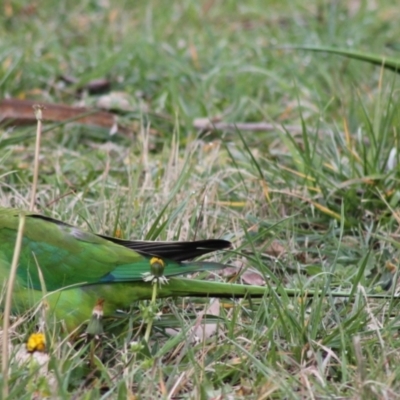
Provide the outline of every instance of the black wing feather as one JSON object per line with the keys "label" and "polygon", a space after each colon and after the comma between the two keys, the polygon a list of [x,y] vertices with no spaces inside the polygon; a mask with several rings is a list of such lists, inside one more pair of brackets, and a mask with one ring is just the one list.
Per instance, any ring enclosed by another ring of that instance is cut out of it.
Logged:
{"label": "black wing feather", "polygon": [[218,250],[226,249],[231,247],[231,242],[220,239],[213,239],[194,241],[178,242],[166,242],[144,241],[133,241],[125,240],[99,235],[100,236],[115,243],[131,249],[142,254],[152,255],[176,261],[183,261],[198,257]]}

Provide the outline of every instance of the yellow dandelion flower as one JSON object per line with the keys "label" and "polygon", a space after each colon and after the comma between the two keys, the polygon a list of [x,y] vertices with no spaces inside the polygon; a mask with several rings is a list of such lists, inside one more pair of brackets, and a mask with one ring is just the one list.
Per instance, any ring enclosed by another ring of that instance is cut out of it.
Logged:
{"label": "yellow dandelion flower", "polygon": [[26,344],[26,348],[28,352],[32,353],[36,351],[43,352],[46,350],[46,341],[44,333],[37,332],[30,335],[28,339]]}

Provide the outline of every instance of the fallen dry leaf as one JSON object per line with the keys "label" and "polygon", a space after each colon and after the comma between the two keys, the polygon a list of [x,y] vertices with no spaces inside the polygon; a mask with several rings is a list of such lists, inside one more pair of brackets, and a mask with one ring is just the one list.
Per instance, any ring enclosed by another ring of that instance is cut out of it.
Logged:
{"label": "fallen dry leaf", "polygon": [[96,104],[98,108],[106,110],[118,110],[131,112],[136,110],[132,105],[131,97],[127,93],[123,92],[110,92],[110,93],[100,96]]}
{"label": "fallen dry leaf", "polygon": [[[110,91],[111,83],[108,79],[100,78],[98,79],[94,79],[81,86],[78,86],[76,90],[78,94],[84,91],[88,92],[90,94],[98,94]],[[61,75],[60,79],[67,84],[73,85],[77,85],[78,79],[71,76],[65,75]]]}
{"label": "fallen dry leaf", "polygon": [[285,248],[279,241],[275,240],[273,241],[272,241],[268,248],[265,251],[265,253],[269,255],[277,258],[287,253]]}
{"label": "fallen dry leaf", "polygon": [[[200,342],[214,335],[217,331],[217,323],[205,323],[207,324],[202,324],[194,326],[194,335]],[[210,306],[205,310],[208,315],[220,316],[220,303],[219,299],[214,299]]]}
{"label": "fallen dry leaf", "polygon": [[246,269],[243,273],[243,270],[239,267],[226,267],[218,274],[225,277],[239,276],[241,282],[250,285],[256,285],[261,286],[265,285],[265,281],[262,275],[258,271],[251,269]]}
{"label": "fallen dry leaf", "polygon": [[[210,306],[205,309],[205,311],[201,311],[198,315],[196,322],[189,332],[188,336],[192,338],[192,340],[196,342],[200,342],[214,335],[217,331],[217,323],[202,323],[205,314],[209,315],[220,316],[220,303],[219,299],[214,299]],[[167,328],[166,331],[170,336],[175,336],[181,332],[181,329],[177,328]]]}

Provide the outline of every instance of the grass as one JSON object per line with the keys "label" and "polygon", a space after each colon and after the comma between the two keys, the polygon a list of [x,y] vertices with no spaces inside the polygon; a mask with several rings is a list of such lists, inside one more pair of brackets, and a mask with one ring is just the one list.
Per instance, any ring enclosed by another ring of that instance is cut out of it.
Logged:
{"label": "grass", "polygon": [[[326,54],[272,48],[278,45],[344,47],[397,58],[398,27],[391,22],[397,8],[385,0],[375,9],[368,2],[293,2],[232,1],[186,2],[109,3],[88,1],[70,3],[43,1],[28,8],[23,1],[6,2],[0,15],[0,95],[55,102],[76,103],[75,89],[96,78],[110,78],[112,90],[126,93],[132,108],[121,117],[135,128],[135,136],[110,135],[104,131],[73,125],[50,127],[44,120],[36,208],[41,212],[99,233],[157,240],[179,240],[220,237],[234,241],[234,251],[216,256],[220,261],[260,273],[266,284],[278,288],[262,301],[221,301],[215,316],[209,310],[211,300],[185,299],[158,301],[163,318],[155,321],[149,347],[140,342],[143,304],[134,304],[130,316],[106,325],[107,335],[94,352],[87,343],[72,344],[61,331],[48,332],[52,337],[47,366],[41,368],[33,361],[21,361],[19,348],[35,325],[27,316],[15,316],[10,333],[13,345],[10,357],[10,398],[48,397],[90,399],[105,398],[248,398],[258,399],[345,398],[395,399],[399,390],[398,300],[367,300],[364,294],[379,290],[396,291],[399,252],[398,233],[399,170],[398,165],[398,75],[368,64]],[[29,208],[33,170],[35,128],[0,130],[0,205]],[[191,125],[195,118],[220,116],[227,122],[273,122],[278,129],[265,133],[233,132],[197,132]],[[73,87],[60,84],[60,75],[73,75],[79,80]],[[302,126],[302,134],[280,131],[281,124]],[[332,298],[333,290],[349,290],[349,300]],[[97,96],[83,94],[81,101],[89,105],[97,102]],[[287,297],[283,288],[298,289],[298,297]],[[307,290],[320,290],[322,295],[306,299]],[[208,313],[208,325],[200,323],[202,312]]]}

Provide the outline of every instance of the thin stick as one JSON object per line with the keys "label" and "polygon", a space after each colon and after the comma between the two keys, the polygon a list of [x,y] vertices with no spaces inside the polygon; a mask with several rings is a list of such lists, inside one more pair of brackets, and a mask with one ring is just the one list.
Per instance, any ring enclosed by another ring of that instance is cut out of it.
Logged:
{"label": "thin stick", "polygon": [[34,171],[32,186],[32,191],[30,204],[29,209],[30,211],[34,211],[36,196],[38,178],[39,170],[39,164],[40,146],[42,127],[42,111],[44,107],[40,105],[34,105],[33,108],[34,108],[35,116],[37,120],[36,143],[35,148]]}
{"label": "thin stick", "polygon": [[3,381],[2,398],[5,399],[8,397],[8,375],[9,365],[8,367],[9,355],[8,351],[9,349],[8,336],[10,323],[9,319],[11,311],[12,295],[21,248],[22,244],[23,234],[25,222],[25,215],[20,214],[18,232],[15,245],[7,289],[4,312],[2,347],[2,371]]}
{"label": "thin stick", "polygon": [[[144,338],[145,342],[148,343],[149,341],[151,331],[153,323],[154,317],[153,312],[151,312],[151,319],[148,321]],[[157,294],[158,285],[158,281],[157,279],[154,283],[153,281],[153,287],[152,298],[150,304],[151,310],[153,311],[155,306]]]}

